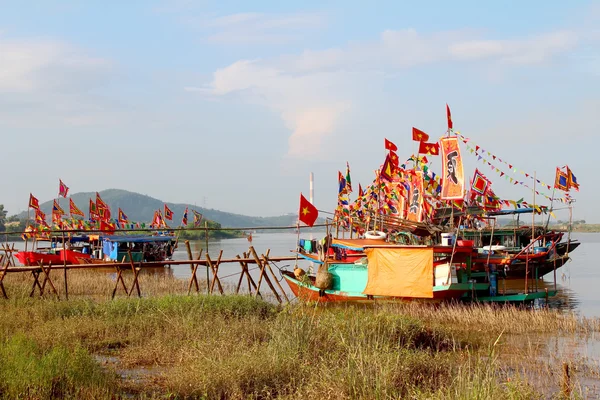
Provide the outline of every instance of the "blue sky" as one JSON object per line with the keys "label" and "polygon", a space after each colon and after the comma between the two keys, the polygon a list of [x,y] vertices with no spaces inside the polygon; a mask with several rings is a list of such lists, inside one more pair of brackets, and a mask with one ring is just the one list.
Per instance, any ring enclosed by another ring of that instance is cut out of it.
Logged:
{"label": "blue sky", "polygon": [[[21,2],[0,0],[0,127],[5,165],[1,201],[12,215],[26,208],[29,191],[43,201],[56,197],[59,177],[75,192],[120,188],[140,192],[166,201],[195,203],[217,209],[251,215],[276,215],[297,210],[300,191],[307,194],[309,172],[315,173],[315,203],[320,209],[333,210],[336,200],[337,172],[350,163],[354,185],[369,183],[384,157],[384,136],[398,144],[400,158],[408,158],[416,147],[409,137],[413,125],[438,138],[445,132],[445,103],[450,105],[456,130],[515,166],[518,171],[528,172],[551,184],[556,166],[569,165],[581,184],[574,213],[575,218],[600,223],[595,197],[599,194],[597,172],[600,95],[600,2],[502,2],[481,4],[475,1],[383,2],[319,1],[289,2],[134,1],[126,2],[60,1]],[[509,184],[465,151],[467,181],[477,166],[492,180],[494,190],[501,198],[533,200],[530,189]],[[431,156],[433,170],[440,170],[440,160]]]}

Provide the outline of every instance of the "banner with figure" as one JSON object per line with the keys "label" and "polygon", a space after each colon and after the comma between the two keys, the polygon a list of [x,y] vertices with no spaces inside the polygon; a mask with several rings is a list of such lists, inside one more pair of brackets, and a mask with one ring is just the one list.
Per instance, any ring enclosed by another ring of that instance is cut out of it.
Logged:
{"label": "banner with figure", "polygon": [[407,219],[411,221],[422,222],[423,218],[423,171],[416,171],[410,175],[410,188],[408,200]]}
{"label": "banner with figure", "polygon": [[460,152],[458,137],[445,137],[441,139],[442,159],[443,182],[441,196],[441,200],[451,200],[462,199],[464,195],[464,175],[462,159]]}

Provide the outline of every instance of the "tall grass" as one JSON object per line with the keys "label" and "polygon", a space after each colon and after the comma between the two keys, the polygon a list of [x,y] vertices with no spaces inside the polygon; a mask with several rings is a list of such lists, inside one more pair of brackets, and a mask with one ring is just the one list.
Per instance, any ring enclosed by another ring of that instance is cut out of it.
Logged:
{"label": "tall grass", "polygon": [[[554,370],[537,368],[530,360],[538,350],[512,341],[516,335],[537,335],[548,332],[584,335],[599,330],[598,321],[549,310],[530,311],[516,308],[454,304],[431,305],[377,303],[373,305],[294,305],[282,307],[247,296],[182,296],[187,290],[187,283],[168,276],[146,276],[141,283],[143,298],[107,298],[115,283],[109,276],[69,275],[70,301],[58,301],[51,296],[28,298],[31,279],[9,277],[9,301],[0,300],[0,341],[4,344],[0,353],[0,372],[5,374],[4,365],[10,365],[11,375],[0,375],[2,395],[8,397],[50,398],[54,397],[105,398],[126,393],[150,397],[170,396],[181,398],[321,398],[360,399],[405,398],[502,398],[529,399],[541,395],[529,381],[538,374],[558,385]],[[120,371],[134,371],[145,370],[144,379],[114,378]],[[115,360],[102,370],[90,354],[101,354]]]}
{"label": "tall grass", "polygon": [[61,346],[45,351],[32,340],[22,335],[16,335],[4,341],[0,347],[0,398],[82,398],[93,399],[107,396],[111,394],[111,387],[115,381],[114,376],[103,371],[86,350],[78,346],[70,349]]}

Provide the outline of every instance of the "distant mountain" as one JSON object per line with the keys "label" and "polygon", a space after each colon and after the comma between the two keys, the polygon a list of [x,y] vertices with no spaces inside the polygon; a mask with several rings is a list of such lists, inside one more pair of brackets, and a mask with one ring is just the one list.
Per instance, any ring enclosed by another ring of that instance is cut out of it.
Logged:
{"label": "distant mountain", "polygon": [[[255,217],[225,212],[213,209],[208,209],[187,204],[179,204],[166,202],[167,206],[174,212],[173,222],[168,221],[170,226],[179,226],[185,209],[189,207],[188,220],[193,222],[193,214],[191,210],[194,209],[200,213],[207,219],[220,223],[222,227],[240,228],[244,227],[289,226],[295,225],[297,218],[296,213],[273,217]],[[118,209],[121,208],[131,222],[150,222],[157,209],[164,210],[164,201],[144,195],[119,189],[107,189],[99,193],[103,200],[111,208],[112,218],[117,218]],[[95,201],[96,192],[80,192],[70,196],[81,211],[88,215],[90,198]],[[53,201],[48,201],[40,204],[40,207],[49,217],[52,211]],[[60,198],[59,201],[61,208],[69,215],[69,199]],[[28,214],[24,212],[17,216],[24,219]]]}

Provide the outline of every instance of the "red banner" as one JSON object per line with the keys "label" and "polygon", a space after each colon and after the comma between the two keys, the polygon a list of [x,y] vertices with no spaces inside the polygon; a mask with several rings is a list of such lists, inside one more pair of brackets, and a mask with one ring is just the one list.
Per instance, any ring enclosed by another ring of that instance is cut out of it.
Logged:
{"label": "red banner", "polygon": [[458,137],[446,137],[441,139],[442,159],[443,182],[441,195],[441,199],[446,200],[450,200],[463,199],[464,195],[464,173],[462,159],[460,152]]}
{"label": "red banner", "polygon": [[423,173],[420,171],[416,171],[415,173],[410,175],[410,189],[409,193],[408,202],[407,219],[411,221],[420,222],[423,220]]}

